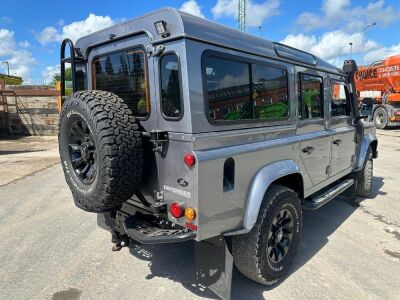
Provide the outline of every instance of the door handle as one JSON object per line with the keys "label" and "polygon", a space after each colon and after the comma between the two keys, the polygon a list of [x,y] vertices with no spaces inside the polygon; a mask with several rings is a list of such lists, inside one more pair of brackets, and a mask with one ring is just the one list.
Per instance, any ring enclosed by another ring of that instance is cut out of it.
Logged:
{"label": "door handle", "polygon": [[303,154],[304,153],[310,154],[316,149],[312,148],[314,147],[308,146],[302,149]]}
{"label": "door handle", "polygon": [[338,146],[342,143],[342,140],[338,139],[337,139],[333,141],[333,145],[334,144]]}

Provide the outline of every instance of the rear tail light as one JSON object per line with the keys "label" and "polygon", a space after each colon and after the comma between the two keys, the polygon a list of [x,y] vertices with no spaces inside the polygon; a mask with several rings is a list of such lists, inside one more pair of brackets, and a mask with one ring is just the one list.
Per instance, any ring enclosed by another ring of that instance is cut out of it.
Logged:
{"label": "rear tail light", "polygon": [[191,167],[195,164],[196,160],[195,156],[193,154],[189,153],[184,156],[184,160],[185,164],[189,167]]}
{"label": "rear tail light", "polygon": [[182,205],[177,202],[173,202],[170,206],[169,210],[170,210],[171,215],[175,218],[179,218],[183,216],[184,214],[184,210],[182,206]]}
{"label": "rear tail light", "polygon": [[194,208],[189,207],[185,209],[185,218],[189,221],[193,221],[196,217],[196,212]]}

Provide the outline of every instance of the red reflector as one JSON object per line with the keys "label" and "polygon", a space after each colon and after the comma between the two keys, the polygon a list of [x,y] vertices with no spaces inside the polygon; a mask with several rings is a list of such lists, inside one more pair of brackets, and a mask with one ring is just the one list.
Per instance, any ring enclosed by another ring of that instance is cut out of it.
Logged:
{"label": "red reflector", "polygon": [[178,218],[182,217],[184,214],[184,210],[182,206],[179,203],[175,202],[170,205],[170,212],[173,217]]}
{"label": "red reflector", "polygon": [[196,231],[198,227],[197,226],[197,225],[187,222],[185,224],[187,228],[191,229],[192,230]]}
{"label": "red reflector", "polygon": [[192,154],[187,154],[184,156],[184,160],[185,164],[189,167],[191,167],[195,164],[196,160],[195,156]]}

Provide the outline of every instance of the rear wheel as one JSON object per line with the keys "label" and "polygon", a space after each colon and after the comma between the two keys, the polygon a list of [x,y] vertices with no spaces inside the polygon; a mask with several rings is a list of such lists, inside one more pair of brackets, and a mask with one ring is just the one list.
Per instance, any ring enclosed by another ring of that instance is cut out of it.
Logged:
{"label": "rear wheel", "polygon": [[374,117],[373,118],[375,126],[379,129],[383,129],[387,127],[388,121],[388,116],[387,112],[384,108],[380,107],[379,107],[375,110],[374,115]]}
{"label": "rear wheel", "polygon": [[299,199],[296,193],[292,190],[286,187],[278,185],[272,185],[266,193],[256,224],[248,234],[233,237],[232,242],[232,247],[235,264],[241,273],[247,277],[257,282],[267,285],[272,285],[279,281],[286,273],[291,265],[298,249],[301,235],[302,223],[302,213]]}

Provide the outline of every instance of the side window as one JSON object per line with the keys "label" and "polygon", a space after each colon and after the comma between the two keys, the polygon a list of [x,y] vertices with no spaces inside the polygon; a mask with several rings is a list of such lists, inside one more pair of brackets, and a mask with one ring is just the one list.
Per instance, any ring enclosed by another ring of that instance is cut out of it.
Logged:
{"label": "side window", "polygon": [[252,119],[252,102],[250,96],[250,64],[214,57],[206,57],[205,64],[205,74],[208,94],[209,114],[211,119],[216,122],[225,121],[241,120]]}
{"label": "side window", "polygon": [[349,116],[350,114],[349,104],[350,104],[347,91],[347,87],[342,83],[337,82],[333,82],[331,86],[332,99],[331,102],[331,115],[334,116]]}
{"label": "side window", "polygon": [[123,99],[135,116],[146,117],[149,113],[149,106],[148,91],[145,60],[145,53],[141,50],[131,51],[122,51],[113,53],[97,58],[93,63],[93,85],[94,89],[109,91],[114,93]]}
{"label": "side window", "polygon": [[181,97],[181,93],[179,73],[179,66],[178,57],[174,54],[167,54],[162,57],[160,62],[161,84],[161,103],[163,115],[168,118],[178,118],[182,115],[183,111]]}
{"label": "side window", "polygon": [[288,92],[288,82],[286,70],[271,67],[263,65],[254,64],[252,67],[252,96],[254,103],[254,115],[255,119],[272,119],[288,117],[289,113]]}
{"label": "side window", "polygon": [[299,73],[299,113],[300,119],[304,119],[323,118],[323,96],[322,79],[321,77],[305,74]]}
{"label": "side window", "polygon": [[205,57],[205,69],[202,71],[205,73],[209,114],[209,118],[215,122],[226,122],[242,120],[275,120],[281,118],[287,118],[289,113],[288,94],[288,82],[286,70],[265,65],[242,62],[234,60],[211,56]]}

